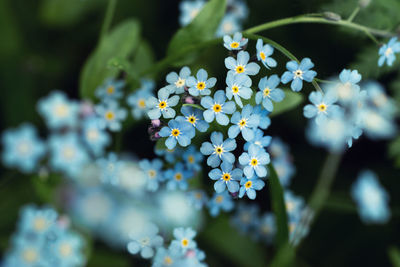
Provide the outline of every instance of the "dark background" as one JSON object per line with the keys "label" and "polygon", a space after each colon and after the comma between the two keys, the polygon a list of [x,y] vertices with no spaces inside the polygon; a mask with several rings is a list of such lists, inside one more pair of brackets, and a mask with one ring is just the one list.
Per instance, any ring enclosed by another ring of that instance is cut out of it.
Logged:
{"label": "dark background", "polygon": [[[35,110],[36,101],[55,89],[63,90],[72,98],[79,98],[78,84],[80,71],[86,59],[97,43],[106,5],[104,0],[87,0],[89,7],[81,12],[76,11],[69,14],[47,14],[44,7],[47,1],[0,0],[0,106],[0,128],[14,127],[25,121],[33,122],[45,135],[45,127]],[[334,184],[331,202],[337,199],[346,204],[346,209],[338,208],[334,205],[328,205],[319,216],[298,253],[299,266],[389,266],[388,247],[399,245],[399,170],[393,167],[394,161],[387,156],[388,141],[373,142],[363,137],[344,156]],[[299,58],[310,57],[315,63],[319,78],[326,79],[345,68],[361,66],[359,71],[365,76],[376,78],[388,88],[388,93],[395,96],[400,89],[393,86],[397,79],[398,64],[390,70],[379,71],[376,66],[364,62],[376,58],[378,47],[362,34],[325,25],[302,24],[277,28],[260,34],[278,42]],[[281,138],[290,145],[297,171],[291,186],[293,191],[307,199],[312,191],[326,155],[325,151],[310,146],[304,135],[307,120],[302,115],[302,106],[272,119],[272,124],[267,133]],[[153,0],[141,1],[119,0],[113,25],[130,17],[136,17],[141,23],[143,37],[148,40],[158,60],[164,57],[169,40],[178,28],[178,1],[159,1]],[[360,170],[367,168],[375,171],[391,197],[392,218],[388,224],[375,226],[365,225],[361,222],[349,195],[350,187]],[[33,188],[31,177],[1,167],[0,190],[0,251],[5,251],[10,234],[14,231],[19,207],[28,202],[44,203],[43,199],[39,199]],[[250,14],[244,28],[285,17],[329,10],[339,12],[345,19],[357,5],[357,1],[333,1],[313,0],[309,1],[275,0],[265,1],[247,0]],[[392,5],[396,0],[377,0],[369,7],[362,10],[355,21],[382,29],[395,30],[399,22],[400,6]],[[147,122],[142,122],[127,130],[124,135],[123,150],[134,153],[140,157],[152,157],[152,142],[147,139]],[[219,80],[218,85],[223,86],[225,71],[223,60],[226,54],[222,46],[207,49],[195,66],[203,66]],[[102,266],[96,257],[116,258],[121,266],[139,264],[125,253],[114,252],[103,244],[96,242],[90,266]],[[212,266],[236,266],[229,257],[221,255],[200,238],[199,245],[207,254],[207,262]],[[256,200],[264,209],[269,209],[268,192],[265,188]],[[275,52],[279,67],[275,70],[279,75],[287,59]],[[165,72],[156,77],[157,87],[163,87]],[[265,246],[266,257],[271,259],[271,249]],[[313,89],[307,86],[304,91],[308,93]],[[70,0],[72,4],[78,0]]]}

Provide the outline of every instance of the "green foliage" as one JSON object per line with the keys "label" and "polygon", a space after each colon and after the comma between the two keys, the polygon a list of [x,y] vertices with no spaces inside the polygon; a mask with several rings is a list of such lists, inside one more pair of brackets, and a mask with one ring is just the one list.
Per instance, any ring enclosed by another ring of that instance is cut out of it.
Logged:
{"label": "green foliage", "polygon": [[389,150],[389,156],[395,159],[395,164],[399,169],[400,167],[400,137],[398,137],[390,143]]}
{"label": "green foliage", "polygon": [[147,69],[148,69],[154,64],[155,60],[155,56],[150,45],[146,40],[142,39],[136,51],[135,52],[132,64],[132,68],[136,74],[138,74],[142,73]]}
{"label": "green foliage", "polygon": [[[178,30],[171,40],[167,50],[167,56],[180,55],[181,51],[189,48],[198,46],[202,43],[211,40],[215,37],[215,33],[225,12],[226,6],[226,0],[210,0],[203,8],[190,24]],[[189,64],[193,60],[198,52],[197,48],[193,53],[185,53],[175,60],[175,65]]]}
{"label": "green foliage", "polygon": [[304,99],[301,93],[297,93],[292,91],[288,89],[282,89],[285,93],[285,97],[282,102],[274,103],[274,108],[271,114],[269,115],[272,117],[280,114],[295,108],[299,105],[304,101]]}
{"label": "green foliage", "polygon": [[127,20],[118,25],[100,41],[99,45],[90,56],[85,64],[81,73],[80,86],[80,93],[83,98],[93,98],[95,89],[104,82],[105,78],[114,77],[119,73],[119,70],[115,68],[108,68],[107,64],[109,63],[110,59],[117,58],[120,60],[128,59],[129,57],[138,46],[140,39],[140,28],[139,23],[135,20]]}
{"label": "green foliage", "polygon": [[391,247],[388,251],[389,256],[393,267],[400,267],[400,252],[398,248],[396,247]]}

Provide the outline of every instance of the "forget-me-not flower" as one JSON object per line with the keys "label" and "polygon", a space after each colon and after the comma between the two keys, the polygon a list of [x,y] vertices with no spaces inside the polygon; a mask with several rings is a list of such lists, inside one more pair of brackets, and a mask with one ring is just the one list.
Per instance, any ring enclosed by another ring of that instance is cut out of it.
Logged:
{"label": "forget-me-not flower", "polygon": [[308,82],[312,82],[312,81],[317,74],[315,71],[311,70],[314,66],[312,62],[309,58],[305,58],[301,60],[300,64],[295,61],[289,61],[286,65],[286,66],[288,70],[282,76],[281,81],[284,85],[291,81],[291,89],[296,92],[300,91],[302,88],[303,84],[303,80]]}
{"label": "forget-me-not flower", "polygon": [[115,153],[110,152],[107,157],[98,159],[97,162],[98,167],[100,168],[101,172],[100,178],[102,182],[107,183],[114,185],[118,184],[120,172],[123,165],[123,162],[119,159]]}
{"label": "forget-me-not flower", "polygon": [[258,127],[264,130],[265,130],[270,126],[271,122],[270,118],[268,116],[270,112],[263,108],[262,107],[261,105],[255,105],[253,109],[253,114],[255,114],[259,115],[260,119],[260,121]]}
{"label": "forget-me-not flower", "polygon": [[147,113],[150,119],[153,120],[158,119],[162,116],[167,119],[172,118],[174,118],[176,114],[175,110],[170,107],[173,107],[177,105],[179,100],[179,96],[175,95],[169,98],[170,94],[170,93],[168,89],[165,87],[159,90],[157,96],[158,94],[158,99],[153,96],[152,96],[147,100],[146,104],[150,110]]}
{"label": "forget-me-not flower", "polygon": [[224,43],[224,47],[229,50],[240,50],[244,48],[244,46],[246,46],[248,42],[248,39],[242,37],[242,33],[238,32],[236,32],[233,37],[233,38],[229,35],[225,35],[223,38]]}
{"label": "forget-me-not flower", "polygon": [[146,175],[147,179],[147,184],[146,186],[147,190],[151,191],[153,192],[157,190],[159,186],[159,183],[162,179],[162,172],[163,162],[159,159],[153,159],[152,161],[146,160],[148,159],[144,159],[139,162],[139,166]]}
{"label": "forget-me-not flower", "polygon": [[207,164],[213,168],[218,167],[221,162],[221,160],[233,164],[235,160],[234,155],[230,151],[236,150],[236,140],[228,138],[224,142],[223,138],[223,134],[220,132],[213,132],[211,135],[211,142],[204,142],[200,149],[201,153],[205,155],[209,155],[207,160]]}
{"label": "forget-me-not flower", "polygon": [[188,77],[186,83],[189,88],[188,90],[190,95],[195,96],[199,96],[210,95],[211,91],[210,88],[211,88],[215,85],[217,80],[213,77],[209,78],[207,73],[208,72],[203,69],[201,69],[197,71],[196,77],[192,76]]}
{"label": "forget-me-not flower", "polygon": [[197,246],[196,242],[193,240],[196,235],[196,230],[195,232],[192,228],[188,228],[178,227],[180,228],[175,228],[173,231],[174,241],[173,239],[170,246],[179,250],[183,253],[187,252],[188,250],[195,249]]}
{"label": "forget-me-not flower", "polygon": [[244,173],[246,177],[250,179],[254,177],[254,173],[259,177],[265,177],[267,174],[267,170],[265,166],[266,165],[270,162],[270,157],[268,153],[262,148],[258,146],[254,145],[250,145],[248,152],[243,152],[239,159],[240,164],[244,166]]}
{"label": "forget-me-not flower", "polygon": [[215,92],[213,99],[209,96],[203,97],[201,100],[201,105],[206,109],[203,113],[204,118],[206,122],[211,122],[215,119],[221,125],[227,125],[229,122],[229,117],[225,114],[231,114],[235,111],[236,107],[234,101],[226,101],[226,96],[224,91],[220,90]]}
{"label": "forget-me-not flower", "polygon": [[180,10],[180,14],[179,21],[181,25],[181,26],[185,26],[191,22],[198,14],[204,6],[205,2],[204,0],[197,0],[193,1],[182,1],[179,6]]}
{"label": "forget-me-not flower", "polygon": [[256,93],[256,95],[255,100],[257,104],[262,104],[265,109],[270,112],[272,112],[273,108],[273,106],[272,101],[276,102],[280,102],[284,99],[285,95],[283,91],[279,88],[277,88],[280,82],[280,78],[276,75],[272,75],[269,77],[265,77],[259,80],[258,89],[259,87],[260,91]]}
{"label": "forget-me-not flower", "polygon": [[167,137],[165,144],[168,149],[173,149],[177,143],[184,147],[188,146],[191,142],[191,140],[195,135],[195,130],[190,123],[189,123],[188,123],[183,117],[168,121],[168,126],[164,126],[158,134],[162,137]]}
{"label": "forget-me-not flower", "polygon": [[193,176],[193,172],[189,170],[180,162],[175,165],[173,169],[169,169],[165,171],[164,175],[167,180],[167,189],[170,190],[175,190],[179,188],[181,190],[185,190],[189,187],[188,186],[187,180],[191,178]]}
{"label": "forget-me-not flower", "polygon": [[99,124],[102,129],[106,129],[107,128],[112,131],[120,131],[122,127],[122,122],[127,116],[127,111],[119,106],[118,102],[117,102],[113,100],[109,100],[100,104],[96,105],[95,109],[101,120],[100,120]]}
{"label": "forget-me-not flower", "polygon": [[208,206],[211,217],[215,217],[219,214],[221,210],[227,212],[231,211],[233,209],[234,205],[231,195],[226,191],[225,191],[221,193],[215,193],[210,201],[209,200]]}
{"label": "forget-me-not flower", "polygon": [[257,59],[262,62],[265,67],[269,69],[271,67],[275,67],[278,65],[277,64],[276,60],[271,57],[274,51],[274,49],[271,45],[267,44],[263,45],[263,41],[260,39],[258,39],[256,44],[257,54]]}
{"label": "forget-me-not flower", "polygon": [[199,109],[187,106],[183,106],[181,109],[181,112],[185,118],[187,122],[188,122],[199,131],[202,132],[206,132],[209,127],[209,124],[204,120],[203,116],[203,112]]}
{"label": "forget-me-not flower", "polygon": [[226,14],[222,19],[216,33],[216,36],[221,37],[225,35],[233,34],[235,32],[241,31],[242,27],[241,28],[240,22],[238,17],[232,14]]}
{"label": "forget-me-not flower", "polygon": [[211,170],[208,175],[213,180],[217,180],[214,184],[214,188],[217,193],[219,193],[223,192],[227,188],[229,192],[234,193],[238,191],[239,189],[239,182],[240,180],[243,176],[243,172],[240,168],[233,169],[233,165],[231,163],[227,162],[222,162],[221,167],[221,169],[216,168],[216,169]]}
{"label": "forget-me-not flower", "polygon": [[105,147],[110,144],[111,140],[110,136],[105,130],[100,127],[101,119],[95,116],[91,116],[84,119],[82,127],[82,133],[83,139],[85,143],[93,154],[97,156],[103,154]]}
{"label": "forget-me-not flower", "polygon": [[246,99],[250,99],[251,96],[253,92],[251,88],[252,82],[249,76],[248,76],[244,74],[240,74],[236,75],[230,72],[228,72],[226,80],[227,87],[226,88],[226,95],[229,100],[231,100],[233,96],[237,105],[242,108],[243,106],[241,99],[241,98]]}
{"label": "forget-me-not flower", "polygon": [[234,74],[238,74],[242,73],[248,75],[255,75],[259,72],[260,68],[258,64],[254,62],[249,62],[250,56],[248,52],[244,51],[240,51],[237,55],[236,59],[232,57],[225,58],[225,67],[231,71],[228,71]]}
{"label": "forget-me-not flower", "polygon": [[148,112],[149,108],[146,103],[148,98],[152,97],[151,88],[149,87],[144,87],[129,95],[127,99],[127,103],[132,107],[132,111],[131,112],[133,116],[135,119],[139,119],[143,117]]}
{"label": "forget-me-not flower", "polygon": [[264,132],[260,129],[256,128],[257,129],[253,129],[254,133],[254,137],[251,141],[247,141],[244,146],[244,150],[247,151],[249,147],[249,146],[253,144],[265,149],[267,147],[268,147],[271,142],[271,136],[264,136]]}
{"label": "forget-me-not flower", "polygon": [[181,94],[185,91],[184,89],[186,85],[186,81],[190,75],[191,71],[189,67],[185,66],[180,70],[179,74],[175,72],[170,72],[166,77],[166,81],[170,84],[166,86],[166,87],[172,95],[174,93],[177,94]]}
{"label": "forget-me-not flower", "polygon": [[201,163],[204,157],[202,153],[200,153],[198,149],[194,146],[189,146],[184,152],[182,156],[187,168],[190,170],[196,171],[200,171],[201,169]]}
{"label": "forget-me-not flower", "polygon": [[123,96],[122,88],[125,86],[125,82],[122,80],[117,80],[110,78],[105,81],[103,85],[96,89],[95,93],[96,97],[100,99],[100,100],[119,99]]}
{"label": "forget-me-not flower", "polygon": [[309,104],[304,107],[304,116],[309,119],[316,117],[316,124],[320,124],[322,120],[326,119],[327,117],[331,117],[337,114],[342,111],[339,105],[334,104],[337,99],[336,95],[328,91],[326,94],[322,95],[322,93],[314,91],[309,94],[309,99],[312,104]]}
{"label": "forget-me-not flower", "polygon": [[247,141],[251,141],[254,137],[254,133],[253,128],[257,128],[259,124],[260,118],[258,114],[253,114],[253,107],[249,104],[243,108],[241,112],[237,111],[232,115],[231,122],[233,125],[228,130],[228,134],[229,138],[236,138],[241,131],[243,138]]}
{"label": "forget-me-not flower", "polygon": [[141,257],[147,259],[153,257],[155,253],[153,250],[163,245],[163,239],[158,233],[158,227],[151,223],[146,225],[145,225],[141,231],[137,231],[129,237],[133,240],[127,244],[127,249],[129,253],[134,254],[140,253]]}
{"label": "forget-me-not flower", "polygon": [[239,197],[242,198],[245,194],[249,197],[247,198],[254,200],[256,197],[256,190],[261,190],[265,185],[264,181],[263,181],[260,179],[256,178],[254,179],[242,178],[240,182],[241,187],[240,188],[239,193]]}
{"label": "forget-me-not flower", "polygon": [[392,37],[387,44],[384,44],[379,50],[379,54],[380,56],[378,62],[378,66],[382,67],[386,60],[386,62],[388,66],[392,66],[392,65],[396,58],[395,53],[396,53],[400,52],[400,42],[399,42],[397,37]]}

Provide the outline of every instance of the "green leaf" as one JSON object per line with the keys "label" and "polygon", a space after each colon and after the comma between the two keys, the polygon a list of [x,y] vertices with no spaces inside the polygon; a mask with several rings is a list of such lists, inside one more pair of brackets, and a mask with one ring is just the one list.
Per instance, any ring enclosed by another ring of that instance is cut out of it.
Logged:
{"label": "green leaf", "polygon": [[166,150],[167,148],[165,144],[165,142],[166,138],[161,138],[156,141],[155,149],[158,150]]}
{"label": "green leaf", "polygon": [[187,106],[202,110],[205,110],[203,107],[197,104],[183,104],[183,106]]}
{"label": "green leaf", "polygon": [[252,240],[248,236],[240,234],[237,229],[234,229],[230,224],[228,217],[226,215],[222,215],[217,218],[209,221],[211,222],[206,226],[204,231],[200,234],[199,238],[213,250],[229,259],[238,266],[258,267],[267,265],[265,254],[265,248],[259,246]]}
{"label": "green leaf", "polygon": [[390,249],[389,247],[388,253],[391,260],[392,264],[393,267],[400,267],[400,252],[398,248],[396,247],[391,247]]}
{"label": "green leaf", "polygon": [[155,61],[155,56],[153,51],[150,45],[147,41],[142,39],[136,51],[135,52],[134,58],[132,64],[132,68],[135,72],[136,73],[141,73],[148,69],[152,67]]}
{"label": "green leaf", "polygon": [[287,216],[284,198],[284,194],[283,189],[280,182],[277,174],[272,164],[268,164],[270,176],[269,177],[270,185],[272,209],[274,213],[276,218],[277,230],[276,240],[278,248],[285,246],[288,242],[289,231],[288,230]]}
{"label": "green leaf", "polygon": [[107,65],[112,58],[119,58],[120,61],[128,58],[139,44],[140,38],[140,26],[136,20],[127,20],[117,26],[108,34],[104,38],[90,56],[85,64],[81,73],[80,82],[80,93],[83,98],[94,98],[94,92],[98,86],[102,84],[106,78],[114,77],[121,71],[115,68],[109,68]]}
{"label": "green leaf", "polygon": [[389,156],[395,159],[395,163],[396,167],[400,167],[400,137],[398,137],[390,143],[389,148]]}
{"label": "green leaf", "polygon": [[[225,13],[226,5],[226,0],[212,0],[205,4],[204,6],[197,16],[195,17],[191,23],[177,31],[171,40],[168,47],[167,52],[167,57],[175,54],[179,54],[182,50],[197,46],[202,43],[214,39],[216,31],[219,25],[221,20]],[[191,53],[187,53],[182,56],[180,64],[186,64],[195,58],[195,54]]]}
{"label": "green leaf", "polygon": [[275,116],[295,108],[303,102],[303,98],[302,94],[294,92],[288,89],[282,89],[285,93],[285,97],[282,102],[274,103],[274,108],[270,116]]}

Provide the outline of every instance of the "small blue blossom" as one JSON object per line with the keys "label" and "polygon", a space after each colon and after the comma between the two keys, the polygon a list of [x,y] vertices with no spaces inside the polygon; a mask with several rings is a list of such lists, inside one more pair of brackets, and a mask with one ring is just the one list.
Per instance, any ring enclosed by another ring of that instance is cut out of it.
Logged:
{"label": "small blue blossom", "polygon": [[2,158],[4,165],[11,167],[16,167],[21,171],[27,173],[34,171],[38,168],[38,164],[41,159],[44,155],[46,151],[44,143],[38,138],[36,130],[33,125],[29,124],[24,124],[15,129],[9,129],[4,132],[2,136],[2,146],[3,144]]}
{"label": "small blue blossom", "polygon": [[197,210],[198,210],[202,209],[204,205],[209,201],[205,192],[201,190],[194,190],[189,192],[188,193],[188,200],[193,207]]}
{"label": "small blue blossom", "polygon": [[256,105],[253,109],[253,114],[255,114],[259,115],[260,119],[260,123],[259,123],[258,127],[264,130],[265,130],[270,126],[271,122],[270,118],[268,116],[270,112],[265,109],[263,109],[261,105]]}
{"label": "small blue blossom", "polygon": [[84,246],[84,241],[81,236],[69,231],[58,231],[59,233],[55,242],[51,246],[51,255],[57,259],[54,260],[58,263],[53,263],[60,267],[83,266],[86,262],[83,255],[82,250]]}
{"label": "small blue blossom", "polygon": [[25,234],[42,235],[46,234],[50,231],[58,216],[56,211],[51,208],[47,208],[39,209],[32,205],[24,206],[20,213],[20,219],[18,223],[18,230]]}
{"label": "small blue blossom", "polygon": [[227,188],[229,192],[234,193],[238,191],[239,189],[239,182],[240,180],[243,176],[243,172],[241,169],[237,168],[233,170],[233,166],[231,163],[227,162],[223,162],[221,165],[221,169],[214,169],[209,172],[209,177],[213,180],[217,180],[214,184],[214,188],[217,193],[222,193]]}
{"label": "small blue blossom", "polygon": [[175,95],[176,96],[168,97],[170,96],[170,92],[164,87],[165,88],[161,88],[158,92],[158,99],[153,96],[148,99],[146,103],[146,104],[150,110],[147,113],[150,119],[153,120],[158,119],[162,116],[167,119],[170,118],[174,118],[176,113],[174,109],[170,108],[177,105],[179,100],[179,96]]}
{"label": "small blue blossom", "polygon": [[114,185],[118,184],[120,171],[123,165],[123,161],[119,160],[116,154],[111,152],[106,158],[101,158],[97,160],[97,164],[101,171],[101,173],[100,178],[102,182],[107,183]]}
{"label": "small blue blossom", "polygon": [[383,114],[376,109],[368,107],[363,107],[365,108],[357,110],[356,115],[356,119],[359,123],[358,126],[360,126],[362,130],[369,138],[374,139],[385,139],[390,138],[395,136],[397,132],[396,124],[393,117]]}
{"label": "small blue blossom", "polygon": [[110,78],[111,79],[107,79],[103,85],[96,89],[95,94],[98,99],[103,100],[109,100],[111,99],[116,100],[122,98],[123,94],[122,90],[126,83],[122,80],[117,80]]}
{"label": "small blue blossom", "polygon": [[211,142],[206,142],[202,143],[200,150],[203,155],[210,155],[207,160],[208,165],[214,168],[218,167],[221,162],[221,160],[233,164],[235,160],[234,155],[230,151],[236,150],[236,140],[228,138],[224,142],[223,138],[223,134],[220,132],[213,132],[211,135]]}
{"label": "small blue blossom", "polygon": [[206,132],[209,127],[208,123],[204,121],[203,114],[203,113],[200,109],[194,108],[188,106],[184,106],[181,108],[181,112],[184,116],[187,122],[188,122],[199,131],[202,132]]}
{"label": "small blue blossom", "polygon": [[242,28],[239,21],[238,17],[232,14],[228,14],[223,17],[221,22],[217,30],[216,35],[216,36],[221,37],[225,35],[227,35],[232,34],[236,32],[241,31]]}
{"label": "small blue blossom", "polygon": [[260,239],[267,244],[272,244],[276,234],[276,221],[275,217],[273,213],[265,213],[257,222],[256,228],[257,230],[257,239]]}
{"label": "small blue blossom", "polygon": [[303,210],[305,205],[303,197],[297,196],[287,189],[284,193],[284,199],[285,203],[286,211],[288,215],[288,220],[292,222],[295,221],[299,221],[302,215]]}
{"label": "small blue blossom", "polygon": [[216,78],[212,77],[208,79],[208,76],[207,71],[203,70],[205,69],[201,69],[197,71],[196,77],[191,76],[187,79],[186,83],[189,88],[188,90],[190,95],[195,96],[199,96],[210,95],[211,91],[210,88],[214,87],[216,83]]}
{"label": "small blue blossom", "polygon": [[343,69],[339,75],[339,82],[329,87],[327,91],[331,92],[336,94],[340,103],[344,104],[348,104],[357,101],[360,94],[360,88],[358,84],[362,77],[357,70],[353,70]]}
{"label": "small blue blossom", "polygon": [[242,109],[241,114],[238,110],[232,115],[231,120],[232,126],[228,130],[228,134],[229,138],[236,138],[241,131],[243,137],[247,141],[251,141],[254,137],[254,133],[253,128],[257,128],[260,122],[260,118],[258,114],[253,114],[253,107],[249,104]]}
{"label": "small blue blossom", "polygon": [[214,217],[218,216],[221,210],[227,212],[231,211],[233,209],[234,205],[231,195],[226,191],[225,191],[221,193],[215,193],[212,198],[209,202],[208,205],[210,213],[211,216]]}
{"label": "small blue blossom", "polygon": [[256,145],[250,145],[249,147],[248,154],[247,152],[243,152],[239,159],[240,164],[244,166],[244,173],[246,177],[250,179],[254,177],[254,173],[259,177],[266,177],[267,175],[267,170],[265,166],[266,165],[270,162],[270,157],[268,153],[263,149]]}
{"label": "small blue blossom", "polygon": [[206,122],[210,123],[215,120],[221,125],[227,125],[229,122],[229,117],[225,114],[231,114],[235,111],[236,107],[234,102],[230,101],[226,101],[226,97],[224,91],[219,90],[214,93],[214,99],[209,96],[203,97],[201,100],[201,105],[206,109],[203,113],[204,118]]}
{"label": "small blue blossom", "polygon": [[367,98],[369,102],[371,102],[372,106],[378,110],[383,116],[387,117],[391,117],[395,114],[398,109],[396,105],[396,102],[386,94],[385,89],[382,85],[375,81],[369,81],[362,84],[363,89],[367,92]]}
{"label": "small blue blossom", "polygon": [[240,74],[236,75],[230,72],[228,72],[226,80],[227,87],[226,88],[226,95],[229,100],[231,100],[233,96],[237,105],[242,108],[243,106],[241,99],[241,98],[246,99],[250,99],[253,92],[251,88],[252,82],[249,76],[248,76],[244,74]]}
{"label": "small blue blossom", "polygon": [[386,62],[388,66],[392,66],[392,65],[396,58],[395,54],[399,52],[400,52],[400,42],[398,42],[398,38],[396,37],[392,37],[387,44],[384,44],[379,50],[379,54],[380,56],[378,62],[378,66],[381,67]]}
{"label": "small blue blossom", "polygon": [[274,167],[280,182],[283,187],[288,187],[295,172],[295,168],[292,163],[288,159],[282,158],[272,159],[272,163]]}
{"label": "small blue blossom", "polygon": [[244,0],[228,0],[227,3],[229,7],[229,13],[236,17],[237,17],[238,20],[243,20],[247,19],[249,14],[249,10]]}
{"label": "small blue blossom", "polygon": [[185,90],[184,91],[187,82],[186,82],[191,73],[191,71],[189,67],[185,66],[180,70],[179,75],[175,72],[170,72],[166,77],[166,81],[170,84],[166,87],[172,95],[174,93],[177,94],[182,94]]}
{"label": "small blue blossom", "polygon": [[173,231],[174,240],[172,240],[171,245],[172,248],[175,248],[183,253],[185,253],[189,250],[195,249],[197,246],[196,242],[193,240],[196,235],[196,231],[189,227],[190,228],[185,228],[179,227],[181,228],[175,228]]}
{"label": "small blue blossom", "polygon": [[300,91],[302,88],[303,84],[303,80],[308,82],[312,82],[312,81],[317,74],[315,71],[311,70],[314,66],[312,62],[309,58],[305,58],[301,60],[300,64],[295,61],[289,61],[286,65],[286,66],[288,70],[282,76],[281,81],[284,85],[291,81],[291,89],[296,92]]}
{"label": "small blue blossom", "polygon": [[186,147],[191,143],[191,139],[195,136],[195,131],[191,124],[184,120],[183,116],[182,118],[178,118],[174,120],[170,120],[168,123],[168,126],[163,127],[159,133],[160,137],[168,137],[165,142],[168,149],[173,149],[178,142],[180,146]]}
{"label": "small blue blossom", "polygon": [[181,257],[181,252],[178,250],[174,248],[165,249],[164,247],[159,247],[156,252],[156,254],[153,259],[153,264],[150,266],[155,267],[162,267],[175,266],[180,263]]}
{"label": "small blue blossom", "polygon": [[45,121],[47,126],[51,129],[59,129],[63,127],[74,127],[78,124],[79,107],[78,103],[68,100],[66,96],[63,92],[57,91],[53,91],[50,95],[43,99],[39,100],[37,107],[39,114],[43,117]]}
{"label": "small blue blossom", "polygon": [[148,259],[153,257],[155,253],[154,250],[162,246],[163,244],[163,239],[158,233],[158,227],[151,223],[146,225],[145,225],[141,231],[136,232],[129,237],[133,240],[127,244],[127,248],[128,252],[132,254],[136,254],[140,252],[140,256],[143,258]]}
{"label": "small blue blossom", "polygon": [[239,197],[242,198],[245,194],[249,197],[247,198],[254,200],[256,196],[256,190],[261,190],[265,185],[264,181],[263,181],[260,179],[254,179],[242,178],[240,182],[241,187],[240,188],[239,193]]}
{"label": "small blue blossom", "polygon": [[263,41],[260,39],[258,39],[256,44],[257,54],[257,59],[262,62],[265,67],[269,69],[271,67],[275,67],[278,65],[277,64],[276,60],[271,57],[274,51],[274,49],[271,45],[267,44],[263,45]]}
{"label": "small blue blossom", "polygon": [[237,55],[237,59],[236,59],[232,57],[225,58],[225,65],[227,69],[229,69],[232,74],[238,74],[242,73],[248,75],[255,75],[259,72],[260,68],[258,64],[254,62],[248,63],[250,58],[250,56],[248,52],[244,51],[240,51]]}
{"label": "small blue blossom", "polygon": [[101,124],[99,117],[91,116],[86,118],[83,122],[82,129],[82,133],[83,139],[85,143],[93,154],[97,156],[102,155],[104,151],[105,147],[109,145],[111,141],[109,134],[105,130],[100,127],[100,122]]}
{"label": "small blue blossom", "polygon": [[251,232],[255,227],[258,220],[257,220],[259,212],[259,206],[253,203],[249,204],[247,204],[240,202],[237,206],[235,213],[232,217],[231,221],[234,226],[243,234],[249,235]]}
{"label": "small blue blossom", "polygon": [[194,1],[182,1],[179,6],[180,10],[180,14],[179,21],[181,26],[185,26],[191,22],[198,14],[204,6],[205,2],[204,0],[196,0]]}
{"label": "small blue blossom", "polygon": [[143,171],[146,174],[147,180],[148,178],[146,187],[148,191],[154,192],[158,189],[159,185],[159,183],[162,179],[162,172],[163,162],[159,159],[154,159],[151,161],[144,159],[139,162],[139,166]]}
{"label": "small blue blossom", "polygon": [[256,129],[258,128],[254,129],[253,128],[254,133],[254,137],[251,141],[247,141],[244,146],[244,150],[247,151],[248,151],[249,146],[253,144],[254,145],[258,146],[265,149],[267,147],[268,147],[271,142],[271,136],[264,136],[264,132],[260,129]]}
{"label": "small blue blossom", "polygon": [[316,123],[319,124],[328,117],[333,117],[339,113],[343,111],[338,105],[334,104],[337,100],[336,95],[329,92],[329,91],[324,95],[320,92],[315,91],[310,93],[309,99],[312,104],[305,105],[303,112],[305,117],[310,119],[316,117]]}
{"label": "small blue blossom", "polygon": [[181,148],[177,147],[175,147],[172,149],[157,149],[155,146],[155,154],[161,157],[162,156],[166,162],[171,163],[173,163],[181,158],[183,152]]}
{"label": "small blue blossom", "polygon": [[276,159],[279,158],[286,158],[289,154],[289,146],[285,143],[278,137],[273,137],[271,143],[268,148],[269,153],[271,154],[272,158]]}
{"label": "small blue blossom", "polygon": [[242,37],[242,33],[238,32],[236,32],[233,37],[233,39],[231,36],[227,35],[226,34],[223,38],[224,43],[224,47],[229,50],[240,50],[244,48],[247,44],[248,43],[248,39]]}
{"label": "small blue blossom", "polygon": [[170,190],[175,190],[178,188],[181,190],[187,190],[188,186],[187,180],[193,177],[193,172],[185,168],[185,166],[180,162],[178,163],[177,163],[173,169],[170,169],[166,170],[164,174],[167,180],[167,189]]}
{"label": "small blue blossom", "polygon": [[51,154],[50,163],[51,167],[55,170],[63,172],[70,176],[74,177],[81,171],[85,164],[87,164],[89,159],[87,152],[83,148],[81,144],[77,135],[73,133],[68,133],[64,135],[55,135],[51,137],[49,141],[49,146]]}
{"label": "small blue blossom", "polygon": [[120,131],[122,126],[121,123],[127,116],[127,114],[126,110],[120,107],[119,106],[118,102],[117,102],[113,100],[109,100],[100,104],[96,105],[95,109],[101,120],[100,121],[100,127],[101,129],[105,129],[107,128],[112,131],[117,132],[115,131]]}
{"label": "small blue blossom", "polygon": [[280,102],[284,99],[285,95],[283,91],[279,88],[277,88],[280,82],[278,75],[272,75],[268,78],[267,76],[259,80],[258,89],[259,87],[260,91],[256,93],[256,95],[255,100],[257,104],[261,104],[261,102],[263,106],[267,111],[272,112],[273,108],[273,106],[272,101],[276,102]]}
{"label": "small blue blossom", "polygon": [[203,156],[198,150],[195,146],[190,146],[184,151],[183,156],[182,156],[187,168],[190,170],[196,171],[200,171],[201,169],[201,165],[203,158]]}
{"label": "small blue blossom", "polygon": [[127,102],[132,109],[132,112],[131,110],[132,116],[136,119],[140,119],[144,117],[144,115],[146,115],[149,110],[149,108],[146,104],[147,100],[151,97],[152,97],[152,93],[154,86],[154,84],[149,82],[149,81],[144,80],[146,81],[142,81],[142,85],[141,88],[134,92],[129,95],[127,99]]}
{"label": "small blue blossom", "polygon": [[352,186],[352,196],[354,200],[357,204],[359,209],[359,213],[362,220],[366,223],[385,223],[391,218],[390,209],[388,204],[389,200],[389,195],[379,182],[376,174],[368,170],[364,170],[366,171],[361,172],[356,181]]}

